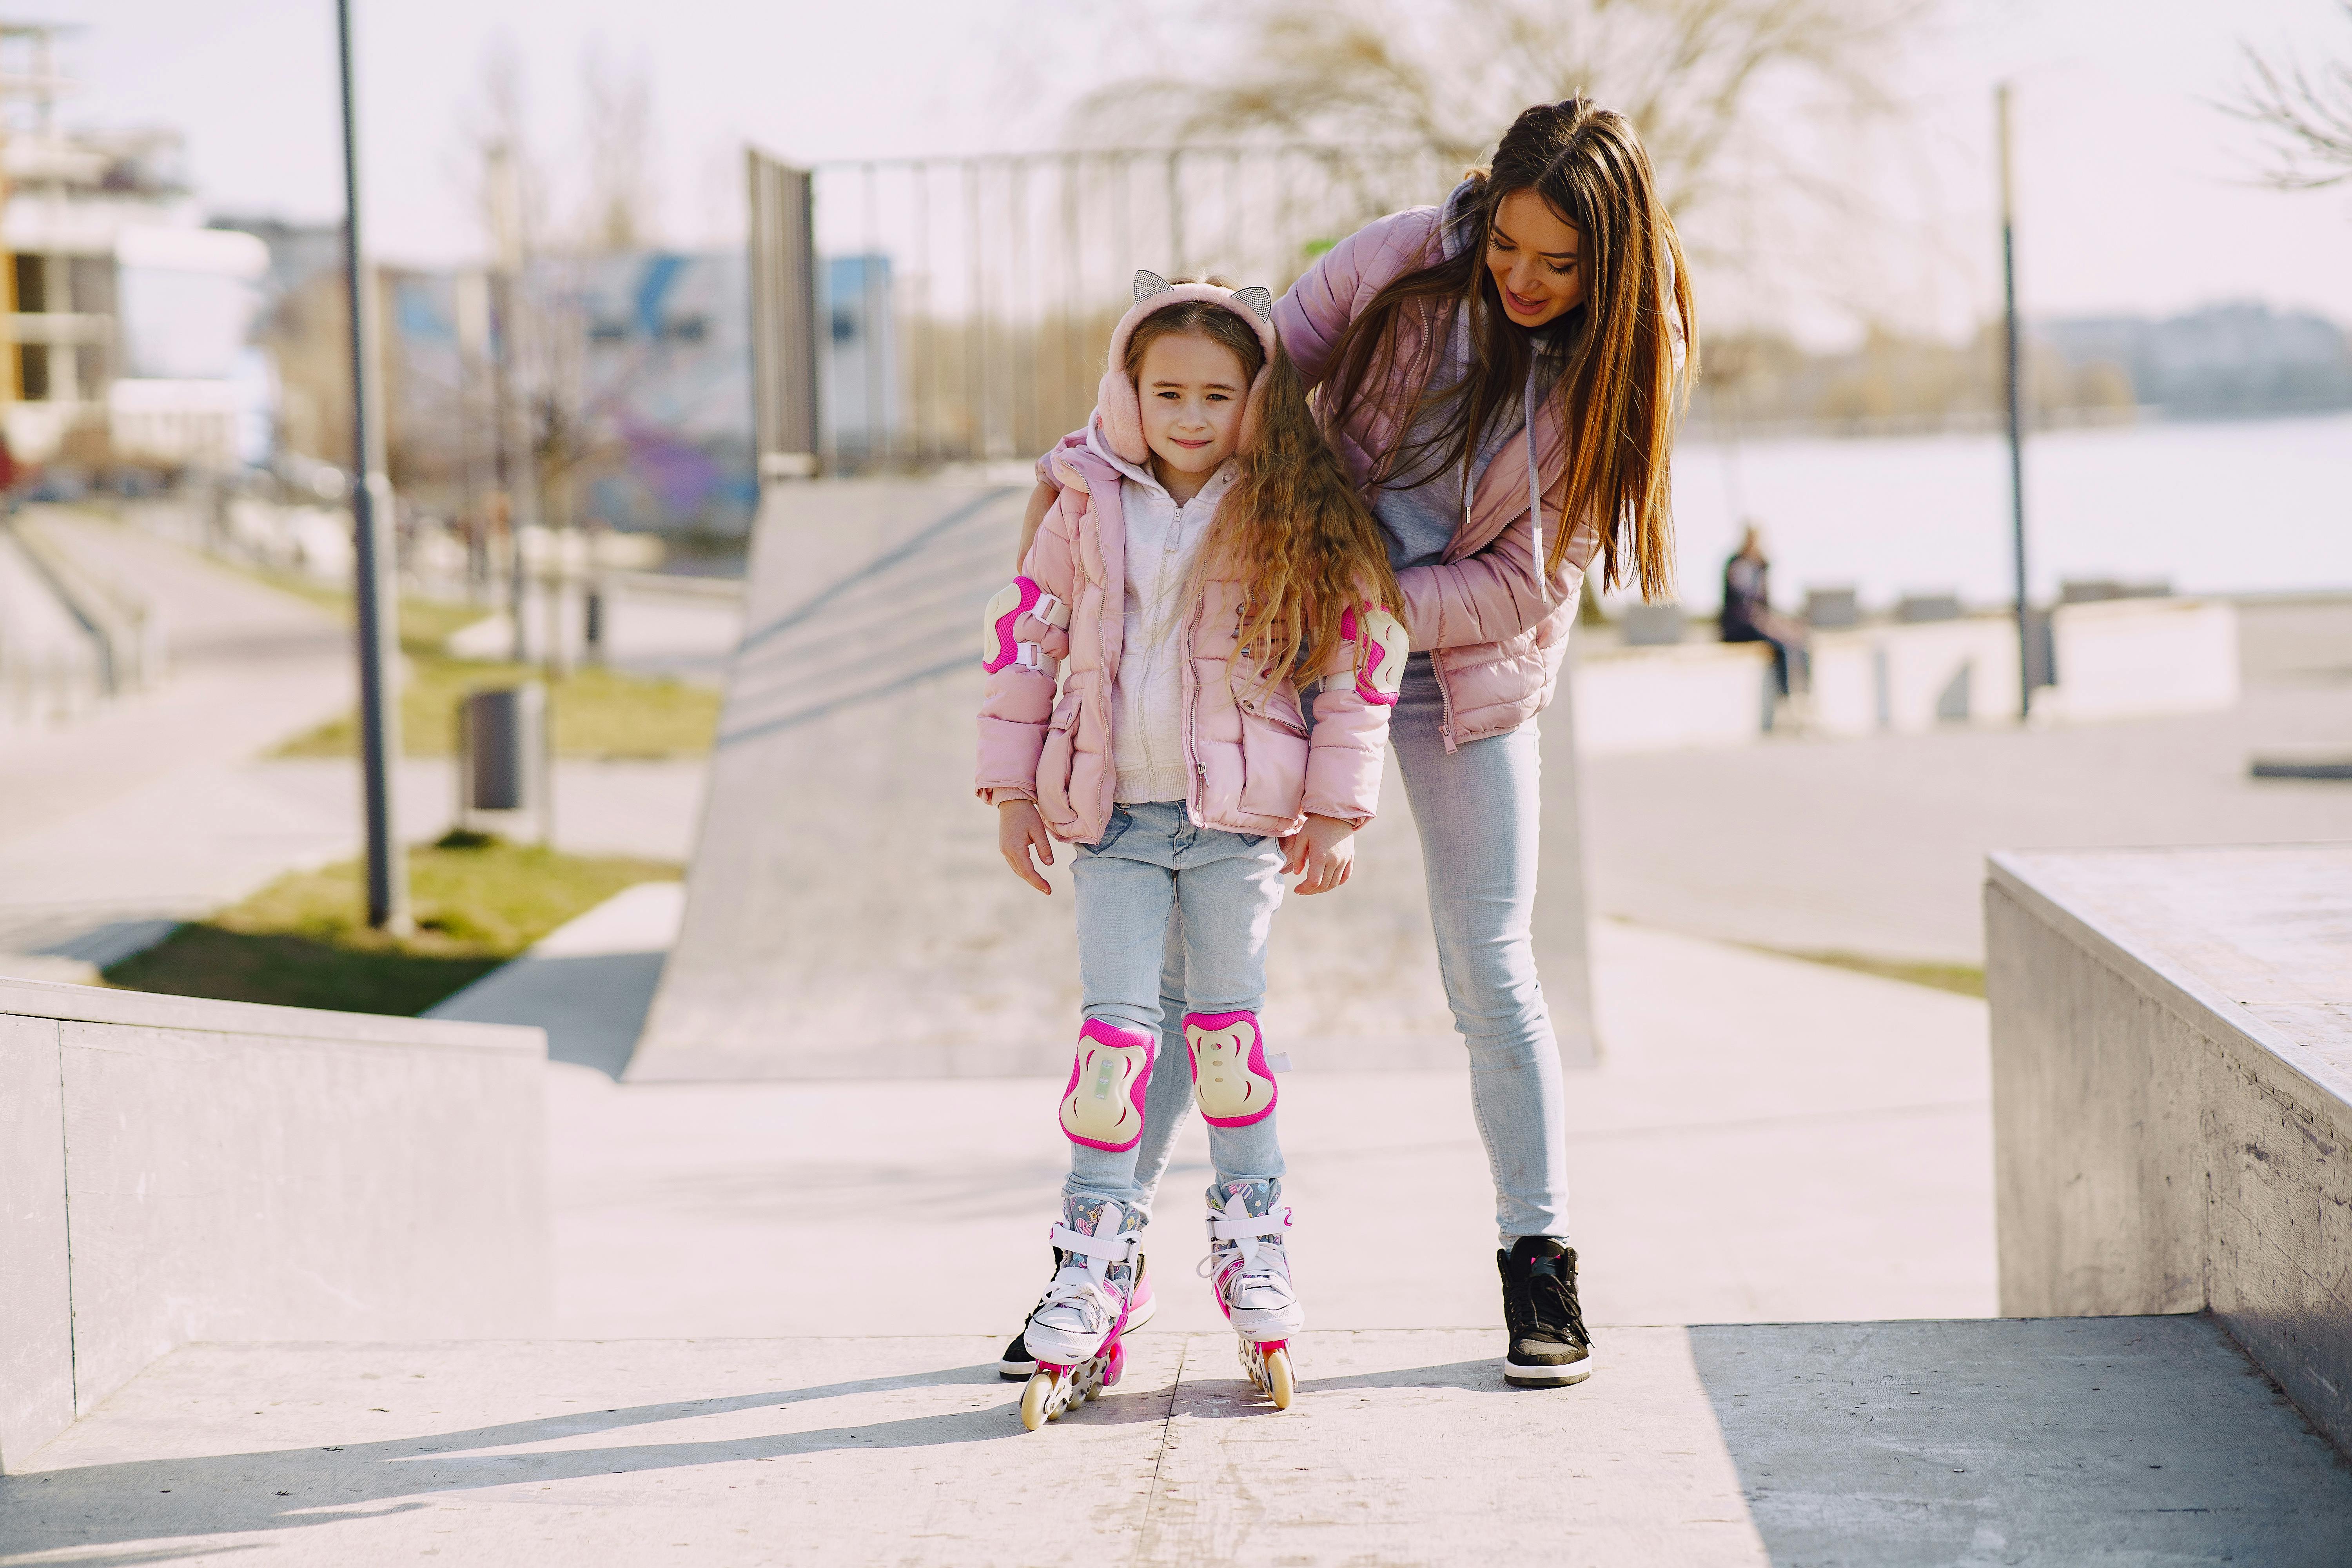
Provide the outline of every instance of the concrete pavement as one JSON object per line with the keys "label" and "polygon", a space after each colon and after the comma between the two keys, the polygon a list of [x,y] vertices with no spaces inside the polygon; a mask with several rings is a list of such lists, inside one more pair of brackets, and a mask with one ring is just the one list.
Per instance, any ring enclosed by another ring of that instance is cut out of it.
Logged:
{"label": "concrete pavement", "polygon": [[[1962,997],[1658,932],[1605,924],[1593,933],[1607,1058],[1567,1078],[1572,1211],[1591,1310],[1612,1323],[1985,1316],[1995,1310],[1989,1084],[1983,1004]],[[875,1226],[921,1226],[927,1290],[875,1293],[856,1309],[870,1332],[1009,1334],[1041,1288],[1048,1261],[1042,1237],[1067,1159],[1050,1111],[1059,1079],[615,1085],[607,1019],[642,1009],[650,967],[629,951],[600,962],[590,949],[641,949],[677,895],[673,887],[633,889],[556,935],[529,958],[436,1009],[436,1016],[550,1026],[549,1111],[560,1332],[600,1338],[838,1333],[841,1305],[820,1287],[827,1259],[863,1255]],[[1415,1071],[1299,1071],[1285,1078],[1281,1124],[1298,1226],[1291,1241],[1316,1325],[1356,1329],[1499,1324],[1491,1184],[1462,1068]],[[1180,1135],[1150,1240],[1167,1324],[1205,1330],[1221,1321],[1191,1269],[1201,1253],[1199,1192],[1209,1180],[1205,1131],[1195,1119]]]}
{"label": "concrete pavement", "polygon": [[[2352,838],[2352,789],[2337,784],[2248,778],[2249,758],[2257,752],[2342,743],[2352,731],[2352,681],[2342,672],[2295,671],[2249,684],[2240,706],[2229,712],[2023,731],[1990,729],[1839,741],[1776,740],[1743,748],[1589,758],[1584,763],[1587,861],[1595,911],[1674,930],[1798,951],[1842,950],[1871,955],[1981,963],[1981,893],[1984,857],[1993,849],[2286,842]],[[2351,605],[2333,613],[2352,622]]]}
{"label": "concrete pavement", "polygon": [[1118,1387],[1038,1434],[1024,1433],[992,1341],[965,1337],[185,1348],[163,1361],[0,1485],[0,1564],[178,1563],[254,1550],[278,1563],[353,1568],[425,1558],[507,1564],[828,1564],[1561,1563],[1926,1568],[1927,1564],[2227,1562],[2330,1568],[2352,1555],[2352,1475],[2205,1319],[2153,1319],[1606,1329],[1603,1371],[1569,1391],[1509,1390],[1495,1370],[1492,1335],[1444,1330],[1303,1335],[1298,1401],[1279,1414],[1250,1394],[1225,1334],[1139,1333]]}

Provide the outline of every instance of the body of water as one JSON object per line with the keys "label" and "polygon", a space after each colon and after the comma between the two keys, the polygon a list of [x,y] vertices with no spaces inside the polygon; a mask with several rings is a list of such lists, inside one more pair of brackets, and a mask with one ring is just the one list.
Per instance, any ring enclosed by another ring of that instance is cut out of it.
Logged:
{"label": "body of water", "polygon": [[[2032,595],[2053,598],[2063,578],[2165,579],[2183,594],[2352,589],[2352,414],[2227,423],[2161,423],[2056,432],[2030,437],[2026,450],[2027,552]],[[1717,442],[1696,428],[1676,451],[1675,482],[1682,599],[1696,610],[1719,604],[1721,569],[1745,516],[1764,526],[1777,602],[1800,607],[1807,586],[1854,585],[1866,608],[1886,609],[1904,593],[1955,592],[1972,605],[2006,603],[2013,591],[2006,443],[1989,436]]]}

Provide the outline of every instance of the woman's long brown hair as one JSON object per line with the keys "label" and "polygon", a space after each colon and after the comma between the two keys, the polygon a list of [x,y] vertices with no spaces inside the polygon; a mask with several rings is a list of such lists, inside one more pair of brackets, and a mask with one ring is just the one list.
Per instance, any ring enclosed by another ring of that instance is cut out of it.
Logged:
{"label": "woman's long brown hair", "polygon": [[1402,605],[1382,535],[1318,424],[1297,371],[1279,345],[1269,366],[1257,331],[1228,305],[1194,300],[1159,310],[1136,324],[1123,360],[1130,379],[1138,376],[1145,350],[1160,337],[1189,333],[1206,337],[1236,354],[1249,385],[1266,371],[1256,416],[1237,454],[1242,474],[1221,502],[1196,559],[1183,601],[1189,607],[1212,580],[1238,583],[1244,605],[1235,665],[1247,667],[1245,685],[1256,690],[1298,673],[1321,671],[1339,651],[1342,614],[1370,600],[1394,610]]}
{"label": "woman's long brown hair", "polygon": [[[1556,571],[1581,518],[1598,525],[1604,587],[1633,580],[1651,602],[1672,596],[1673,587],[1670,453],[1675,405],[1697,374],[1696,316],[1679,241],[1636,133],[1622,114],[1575,99],[1525,110],[1502,138],[1489,169],[1473,172],[1475,234],[1457,253],[1402,275],[1377,292],[1348,326],[1322,393],[1321,412],[1337,426],[1363,397],[1396,396],[1399,378],[1422,378],[1410,406],[1396,406],[1398,437],[1391,450],[1375,455],[1375,479],[1412,485],[1455,473],[1499,413],[1517,406],[1534,358],[1530,334],[1506,316],[1486,260],[1497,210],[1507,195],[1533,189],[1578,233],[1584,300],[1548,329],[1565,337],[1566,365],[1553,392],[1569,438],[1566,482],[1545,564]],[[1461,380],[1440,387],[1429,373],[1454,308],[1469,311],[1472,367]],[[1422,364],[1399,363],[1399,328],[1409,316],[1418,328]],[[1434,434],[1414,440],[1413,426],[1434,414]],[[1677,331],[1688,352],[1678,372],[1674,346]]]}

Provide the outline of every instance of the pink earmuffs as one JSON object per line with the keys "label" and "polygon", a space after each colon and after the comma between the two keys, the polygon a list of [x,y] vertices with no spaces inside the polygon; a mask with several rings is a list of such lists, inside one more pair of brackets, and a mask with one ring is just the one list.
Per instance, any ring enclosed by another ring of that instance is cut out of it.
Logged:
{"label": "pink earmuffs", "polygon": [[1239,445],[1247,447],[1254,440],[1267,374],[1279,350],[1271,315],[1274,300],[1263,285],[1232,290],[1207,283],[1171,284],[1152,272],[1139,269],[1134,279],[1134,304],[1117,324],[1110,341],[1107,366],[1098,392],[1097,420],[1112,452],[1129,463],[1148,463],[1150,455],[1142,431],[1139,394],[1123,365],[1128,345],[1139,322],[1159,310],[1192,300],[1224,304],[1255,331],[1265,352],[1266,363],[1254,379],[1245,399]]}

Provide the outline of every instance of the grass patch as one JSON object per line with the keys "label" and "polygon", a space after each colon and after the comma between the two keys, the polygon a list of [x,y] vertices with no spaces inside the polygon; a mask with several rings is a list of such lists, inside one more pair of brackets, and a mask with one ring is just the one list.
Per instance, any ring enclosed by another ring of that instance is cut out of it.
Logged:
{"label": "grass patch", "polygon": [[105,970],[107,983],[123,989],[397,1016],[418,1015],[521,952],[551,931],[630,885],[678,877],[675,864],[630,858],[574,856],[476,834],[454,834],[438,844],[409,851],[412,904],[418,929],[404,938],[372,930],[365,925],[363,871],[357,860],[282,877],[249,898],[205,921],[183,925],[166,941]]}
{"label": "grass patch", "polygon": [[[549,685],[556,752],[560,756],[650,760],[706,754],[714,742],[722,698],[719,691],[671,679],[629,675],[603,668],[584,667]],[[402,752],[415,758],[455,755],[457,704],[469,692],[547,679],[541,666],[450,658],[444,650],[449,637],[493,613],[480,606],[402,596],[398,612],[401,647],[409,666],[401,702]],[[282,757],[350,757],[358,754],[357,715],[352,712],[284,742],[270,754]],[[352,613],[349,594],[286,573],[246,568],[255,578],[347,617]]]}
{"label": "grass patch", "polygon": [[1838,951],[1800,951],[1746,944],[1772,954],[1924,986],[1980,999],[1986,996],[1985,973],[1981,966],[1946,963],[1889,959]]}
{"label": "grass patch", "polygon": [[[677,680],[629,675],[600,668],[583,668],[549,685],[556,752],[560,756],[650,760],[706,754],[716,734],[721,693]],[[446,757],[456,753],[457,704],[468,692],[546,679],[541,668],[412,652],[401,702],[402,752],[409,757]],[[282,743],[270,754],[282,757],[354,756],[358,749],[357,716],[350,713]]]}

